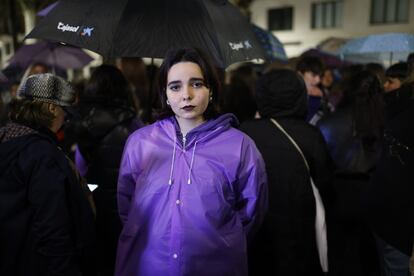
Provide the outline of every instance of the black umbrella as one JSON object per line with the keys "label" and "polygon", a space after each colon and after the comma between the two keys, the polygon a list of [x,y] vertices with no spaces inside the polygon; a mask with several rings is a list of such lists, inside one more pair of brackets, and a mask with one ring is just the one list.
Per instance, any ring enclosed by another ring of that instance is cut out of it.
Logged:
{"label": "black umbrella", "polygon": [[40,38],[63,42],[83,48],[89,49],[109,58],[118,57],[145,57],[162,58],[168,49],[183,47],[196,47],[202,49],[214,59],[218,65],[227,66],[233,63],[259,58],[265,59],[265,53],[252,30],[251,26],[245,17],[232,5],[226,0],[102,0],[61,0],[57,6],[36,26],[28,36],[32,38]]}

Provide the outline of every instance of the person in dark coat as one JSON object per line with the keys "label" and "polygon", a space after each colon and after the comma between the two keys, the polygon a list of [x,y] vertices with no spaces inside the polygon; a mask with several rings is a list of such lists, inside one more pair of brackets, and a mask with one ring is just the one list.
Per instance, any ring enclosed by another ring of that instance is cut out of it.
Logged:
{"label": "person in dark coat", "polygon": [[280,69],[270,71],[261,77],[257,83],[256,94],[258,110],[262,119],[244,122],[241,126],[241,130],[248,134],[255,142],[265,161],[269,186],[269,209],[264,223],[251,246],[249,254],[249,269],[250,275],[281,275],[285,276],[314,275],[323,275],[321,268],[315,237],[315,200],[310,181],[310,176],[301,155],[284,134],[271,122],[270,118],[276,119],[295,141],[303,152],[310,167],[310,173],[321,195],[327,209],[328,208],[329,188],[331,180],[331,161],[324,140],[319,130],[305,121],[307,113],[307,93],[305,83],[299,74],[290,70]]}
{"label": "person in dark coat", "polygon": [[141,122],[137,117],[128,96],[128,84],[120,70],[111,65],[102,65],[95,70],[80,97],[79,108],[79,117],[73,120],[68,129],[76,139],[78,149],[75,155],[76,164],[89,183],[99,185],[93,194],[97,212],[96,218],[98,239],[98,248],[99,268],[100,275],[114,275],[115,258],[118,239],[121,229],[121,224],[118,214],[116,195],[118,172],[124,145],[130,133],[142,126]]}
{"label": "person in dark coat", "polygon": [[364,208],[367,220],[377,236],[380,260],[385,276],[409,275],[409,258],[414,240],[414,202],[413,198],[414,192],[414,98],[414,82],[409,82],[398,88],[385,94],[386,112],[384,143],[381,157],[378,164],[378,168],[374,174],[371,182],[364,194]]}
{"label": "person in dark coat", "polygon": [[13,102],[10,111],[10,122],[0,130],[0,275],[29,276],[64,275],[70,276],[81,275],[94,275],[94,258],[95,228],[92,208],[87,199],[87,186],[81,186],[80,178],[62,151],[57,147],[55,134],[62,126],[65,114],[64,107],[71,105],[74,99],[74,92],[67,82],[60,78],[50,74],[38,74],[29,77],[22,85],[18,93],[21,98]]}
{"label": "person in dark coat", "polygon": [[374,238],[362,215],[363,211],[361,199],[362,192],[368,184],[377,165],[381,149],[383,129],[383,105],[382,96],[383,92],[381,83],[376,75],[367,71],[361,71],[352,76],[345,87],[343,96],[335,112],[321,119],[318,123],[336,167],[335,173],[334,190],[335,199],[331,209],[329,233],[330,253],[330,269],[331,275],[351,275],[356,276],[379,275],[379,269],[377,259],[377,252]]}

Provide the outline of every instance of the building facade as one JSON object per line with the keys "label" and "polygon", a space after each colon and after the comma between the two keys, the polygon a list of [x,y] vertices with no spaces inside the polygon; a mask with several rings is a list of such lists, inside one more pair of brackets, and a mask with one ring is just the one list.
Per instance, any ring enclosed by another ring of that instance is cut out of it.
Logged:
{"label": "building facade", "polygon": [[414,0],[255,0],[251,7],[251,18],[252,22],[261,27],[272,31],[284,45],[286,52],[289,57],[297,56],[310,48],[313,48],[321,42],[329,38],[344,38],[346,39],[373,34],[392,32],[402,32],[414,34]]}

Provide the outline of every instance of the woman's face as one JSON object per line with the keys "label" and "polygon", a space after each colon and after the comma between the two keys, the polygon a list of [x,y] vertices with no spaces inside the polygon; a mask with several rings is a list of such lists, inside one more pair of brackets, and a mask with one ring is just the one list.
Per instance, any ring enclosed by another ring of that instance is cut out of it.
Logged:
{"label": "woman's face", "polygon": [[206,86],[201,69],[198,64],[191,62],[179,62],[171,67],[168,73],[166,92],[168,103],[172,109],[179,123],[189,123],[194,126],[201,124],[205,120],[203,115],[206,110],[209,103],[210,91]]}
{"label": "woman's face", "polygon": [[55,118],[52,123],[52,125],[50,128],[51,131],[55,133],[57,133],[62,126],[63,126],[65,114],[63,108],[57,105],[49,104],[54,106],[50,109],[53,114],[54,114]]}
{"label": "woman's face", "polygon": [[303,73],[303,77],[306,85],[308,89],[315,87],[320,83],[321,79],[320,75],[317,74],[311,71],[307,71]]}
{"label": "woman's face", "polygon": [[394,90],[400,88],[402,84],[400,80],[397,78],[387,77],[387,78],[383,86],[384,86],[384,90],[386,93]]}
{"label": "woman's face", "polygon": [[325,70],[321,80],[321,82],[323,86],[328,88],[332,86],[334,80],[333,76],[333,72],[330,70]]}

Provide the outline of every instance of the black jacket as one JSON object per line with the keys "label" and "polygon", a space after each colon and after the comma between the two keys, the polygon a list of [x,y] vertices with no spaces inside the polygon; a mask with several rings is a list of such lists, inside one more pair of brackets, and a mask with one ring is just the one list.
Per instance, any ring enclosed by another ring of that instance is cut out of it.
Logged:
{"label": "black jacket", "polygon": [[96,99],[86,100],[86,101],[80,105],[80,119],[73,122],[71,128],[75,136],[80,152],[88,165],[88,170],[86,176],[88,183],[98,184],[98,188],[93,193],[96,206],[97,218],[96,216],[98,240],[98,256],[100,264],[98,268],[101,275],[113,275],[116,251],[118,238],[121,230],[121,224],[118,213],[117,202],[117,183],[119,168],[125,142],[130,134],[143,124],[137,118],[135,112],[124,103],[115,100],[109,103],[105,101],[100,101]]}
{"label": "black jacket", "polygon": [[104,189],[116,191],[116,186],[120,162],[125,142],[129,134],[141,126],[140,120],[138,120],[134,111],[122,102],[114,101],[110,103],[90,100],[80,105],[80,118],[72,122],[69,130],[76,138],[76,142],[82,155],[85,159],[88,165],[88,171],[86,177],[89,183],[99,184],[99,189]]}
{"label": "black jacket", "polygon": [[93,214],[84,191],[63,152],[59,150],[51,134],[38,132],[16,137],[7,141],[3,142],[1,138],[5,136],[5,127],[0,131],[0,187],[0,275],[26,275],[30,276],[59,275],[93,275],[93,248],[95,240]]}
{"label": "black jacket", "polygon": [[[241,126],[241,130],[248,134],[255,142],[265,161],[268,178],[269,200],[269,209],[264,222],[249,252],[249,271],[251,275],[318,275],[322,273],[320,267],[315,237],[315,202],[309,175],[303,159],[297,150],[284,134],[271,122],[269,118],[275,118],[296,142],[304,154],[310,167],[311,175],[318,188],[327,209],[332,169],[329,155],[324,140],[318,129],[306,122],[306,89],[302,81],[292,72],[281,71],[274,79],[270,74],[268,79],[262,79],[262,86],[258,85],[258,101],[259,111],[263,119],[244,122]],[[280,86],[286,81],[285,90]]]}

